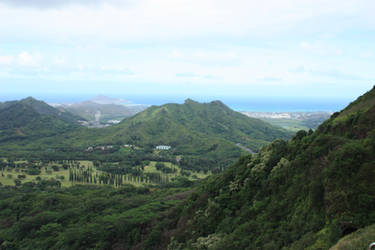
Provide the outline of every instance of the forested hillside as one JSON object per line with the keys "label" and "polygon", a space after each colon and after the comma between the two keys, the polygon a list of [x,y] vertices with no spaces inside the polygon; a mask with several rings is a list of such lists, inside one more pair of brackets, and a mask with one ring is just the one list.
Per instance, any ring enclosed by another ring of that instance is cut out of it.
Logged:
{"label": "forested hillside", "polygon": [[320,126],[316,132],[298,132],[294,138],[287,142],[279,140],[264,148],[256,155],[242,157],[238,162],[221,174],[210,177],[186,202],[173,229],[173,235],[169,249],[328,249],[342,237],[362,228],[375,223],[375,187],[373,183],[375,176],[375,88],[374,88]]}
{"label": "forested hillside", "polygon": [[161,106],[154,106],[139,114],[132,118],[124,120],[118,127],[118,133],[124,133],[125,129],[131,130],[141,137],[146,137],[145,140],[155,140],[155,137],[161,137],[160,141],[164,140],[169,143],[173,143],[174,140],[178,141],[179,136],[184,135],[186,130],[190,131],[193,133],[208,137],[222,138],[231,142],[236,142],[248,147],[255,151],[261,147],[278,138],[285,139],[289,138],[293,134],[283,129],[271,125],[258,119],[250,118],[238,112],[235,112],[219,101],[215,101],[208,103],[201,103],[188,99],[182,104],[168,104]]}
{"label": "forested hillside", "polygon": [[8,250],[15,249],[140,249],[141,242],[145,249],[152,249],[156,242],[160,242],[159,234],[169,217],[174,217],[173,208],[190,193],[186,188],[153,189],[147,188],[136,188],[129,185],[116,189],[109,186],[75,186],[69,189],[60,187],[58,181],[51,180],[34,183],[30,182],[17,188],[5,187],[0,187],[0,249]]}
{"label": "forested hillside", "polygon": [[15,101],[2,103],[0,107],[0,143],[23,140],[27,139],[32,140],[39,139],[46,136],[53,136],[77,129],[79,126],[78,120],[81,118],[67,112],[61,112],[45,103],[29,97],[20,101]]}

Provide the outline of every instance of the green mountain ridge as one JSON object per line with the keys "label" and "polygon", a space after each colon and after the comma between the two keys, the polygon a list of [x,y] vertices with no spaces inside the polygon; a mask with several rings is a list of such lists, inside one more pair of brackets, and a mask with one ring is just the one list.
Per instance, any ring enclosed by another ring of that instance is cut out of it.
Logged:
{"label": "green mountain ridge", "polygon": [[7,141],[31,138],[38,138],[46,136],[51,136],[73,130],[79,126],[78,121],[80,118],[69,113],[65,112],[61,112],[41,101],[38,101],[31,97],[18,101],[4,102],[0,107],[0,141]]}
{"label": "green mountain ridge", "polygon": [[[56,153],[55,157],[80,159],[86,158],[93,159],[104,157],[120,160],[128,156],[121,153],[120,146],[125,144],[134,145],[149,152],[153,150],[158,145],[168,145],[172,147],[168,154],[171,160],[183,156],[185,164],[193,168],[203,164],[208,168],[220,168],[229,164],[245,152],[242,147],[247,147],[254,151],[278,138],[286,139],[291,137],[292,133],[256,119],[247,117],[230,109],[219,101],[208,103],[200,103],[187,99],[184,104],[167,104],[160,106],[153,106],[129,118],[125,119],[119,124],[110,127],[90,129],[81,127],[46,137],[37,138],[30,141],[23,140],[22,142],[10,141],[11,143],[0,144],[0,153],[4,155],[11,154],[19,157],[23,155],[34,155],[34,157],[41,157],[45,155],[50,158],[45,152],[52,149]],[[102,145],[116,145],[116,148],[106,155],[99,155],[94,152],[90,154],[85,152],[87,148]],[[241,147],[235,145],[239,143]]]}
{"label": "green mountain ridge", "polygon": [[[247,117],[230,109],[220,101],[215,101],[208,103],[202,103],[196,102],[188,98],[184,104],[167,104],[160,106],[153,106],[143,112],[121,122],[116,128],[120,129],[130,128],[136,131],[143,127],[148,127],[147,129],[149,134],[155,133],[156,135],[160,135],[176,126],[182,126],[196,133],[223,138],[229,141],[234,142],[241,143],[255,151],[261,147],[278,138],[286,139],[292,135],[292,133],[256,119]],[[167,139],[170,144],[172,139]],[[157,128],[155,131],[153,128]]]}
{"label": "green mountain ridge", "polygon": [[373,183],[375,176],[375,87],[342,111],[335,114],[313,133],[301,131],[289,142],[278,140],[260,150],[257,155],[244,156],[235,164],[220,174],[212,176],[180,207],[180,215],[169,221],[171,238],[168,249],[329,249],[342,237],[360,229],[375,223],[375,187]]}

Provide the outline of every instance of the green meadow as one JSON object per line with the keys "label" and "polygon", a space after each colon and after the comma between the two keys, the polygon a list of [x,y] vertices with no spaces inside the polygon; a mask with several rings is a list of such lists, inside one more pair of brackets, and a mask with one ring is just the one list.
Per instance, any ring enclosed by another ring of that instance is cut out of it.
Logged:
{"label": "green meadow", "polygon": [[[100,182],[99,179],[103,176],[112,175],[99,169],[103,166],[99,165],[94,166],[94,162],[85,160],[79,161],[67,161],[37,162],[30,162],[23,160],[16,161],[12,164],[8,164],[5,159],[1,171],[0,184],[10,186],[19,185],[28,182],[36,182],[42,180],[49,180],[53,179],[59,181],[63,187],[69,187],[76,184],[98,185],[107,184],[118,186],[124,184],[132,184],[137,186],[141,186],[147,184],[159,184],[151,176],[159,176],[164,184],[173,180],[178,177],[183,176],[191,181],[205,178],[211,174],[211,172],[183,170],[177,165],[169,162],[148,161],[146,165],[133,168],[139,172],[134,173],[120,174],[116,173],[117,178],[121,178],[121,182],[111,183]],[[91,179],[74,178],[74,175],[80,175],[88,173],[95,178],[99,181]],[[106,163],[107,166],[114,167],[120,171],[122,168],[118,162]],[[30,171],[30,169],[35,171]]]}

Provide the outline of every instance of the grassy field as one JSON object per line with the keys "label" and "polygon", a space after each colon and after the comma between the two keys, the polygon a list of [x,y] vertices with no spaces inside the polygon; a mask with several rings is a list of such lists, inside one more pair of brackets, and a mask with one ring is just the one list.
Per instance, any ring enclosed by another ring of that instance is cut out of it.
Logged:
{"label": "grassy field", "polygon": [[[69,173],[70,169],[77,169],[77,165],[82,170],[91,168],[94,175],[99,175],[105,172],[96,169],[91,161],[77,161],[69,165],[69,168],[64,169],[62,163],[55,162],[51,162],[43,164],[40,163],[35,165],[40,165],[40,174],[36,175],[31,175],[27,173],[25,167],[19,167],[13,168],[7,167],[1,172],[0,179],[0,183],[3,185],[7,185],[14,186],[17,179],[21,181],[21,183],[30,182],[35,182],[39,179],[45,180],[54,179],[60,181],[63,187],[67,187],[77,184],[96,185],[90,183],[76,181],[72,182],[69,178]],[[202,179],[211,174],[210,172],[206,173],[201,172],[185,171],[181,170],[178,166],[168,162],[161,162],[167,167],[175,171],[172,173],[164,173],[156,168],[157,161],[152,161],[142,170],[143,174],[152,173],[160,174],[171,180],[175,177],[184,175],[186,177],[190,180]],[[147,184],[127,178],[123,178],[124,184],[132,184],[137,186],[141,186]],[[15,161],[15,165],[27,164],[27,161]],[[18,178],[18,176],[24,176],[24,178]],[[59,170],[57,172],[54,168]],[[115,165],[118,163],[112,163]]]}
{"label": "grassy field", "polygon": [[[60,181],[62,186],[67,187],[74,185],[69,180],[69,169],[63,169],[62,164],[55,162],[49,162],[41,167],[41,174],[37,175],[31,175],[26,173],[24,168],[10,168],[8,167],[2,171],[0,178],[0,183],[3,185],[11,185],[11,186],[15,185],[15,181],[19,175],[23,175],[27,178],[20,179],[22,183],[33,181],[37,181],[38,176],[43,180],[47,180],[52,178]],[[78,161],[80,166],[89,167],[93,167],[92,161]],[[16,161],[15,164],[27,163],[27,161]],[[57,171],[53,170],[52,166],[58,166],[59,170]]]}
{"label": "grassy field", "polygon": [[[204,171],[197,172],[186,170],[184,172],[190,173],[189,174],[188,178],[191,180],[201,179],[205,178],[210,175],[212,174],[209,172],[206,174],[202,172]],[[180,167],[169,162],[163,162],[163,164],[167,167],[174,169],[176,169],[176,173],[165,174],[167,175],[171,178],[183,175],[181,173],[182,171]],[[151,161],[149,165],[144,167],[144,173],[158,173],[162,174],[162,171],[157,170],[155,165],[156,165],[157,162],[153,161]]]}

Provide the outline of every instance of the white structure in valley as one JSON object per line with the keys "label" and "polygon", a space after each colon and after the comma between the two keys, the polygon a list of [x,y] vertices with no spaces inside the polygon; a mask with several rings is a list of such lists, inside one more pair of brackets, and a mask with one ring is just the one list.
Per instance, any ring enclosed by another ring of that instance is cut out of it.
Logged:
{"label": "white structure in valley", "polygon": [[156,149],[159,150],[167,150],[171,149],[171,146],[165,145],[160,145],[156,146]]}

